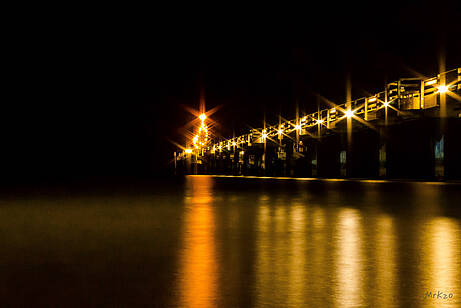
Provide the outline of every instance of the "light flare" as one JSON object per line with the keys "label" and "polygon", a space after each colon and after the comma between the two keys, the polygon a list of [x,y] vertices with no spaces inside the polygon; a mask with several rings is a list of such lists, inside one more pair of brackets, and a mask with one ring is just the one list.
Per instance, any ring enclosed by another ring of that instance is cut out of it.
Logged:
{"label": "light flare", "polygon": [[444,93],[448,92],[448,86],[444,85],[442,85],[438,87],[438,92],[443,94]]}

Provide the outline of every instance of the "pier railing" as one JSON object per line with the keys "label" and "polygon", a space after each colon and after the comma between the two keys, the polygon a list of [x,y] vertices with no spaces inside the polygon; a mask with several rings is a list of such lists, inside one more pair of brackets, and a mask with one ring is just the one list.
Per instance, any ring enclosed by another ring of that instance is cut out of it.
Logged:
{"label": "pier railing", "polygon": [[[370,96],[357,99],[338,105],[325,99],[330,106],[322,110],[290,120],[285,120],[275,125],[268,125],[264,128],[252,129],[246,134],[223,140],[213,140],[204,146],[184,150],[176,159],[180,159],[192,153],[199,156],[217,152],[239,148],[244,145],[249,146],[253,143],[265,143],[267,139],[276,142],[295,132],[297,136],[306,135],[316,136],[308,131],[313,127],[324,127],[328,130],[335,128],[336,124],[346,118],[351,118],[363,122],[372,121],[384,118],[387,122],[388,110],[392,110],[398,115],[410,111],[416,111],[440,107],[442,117],[447,116],[442,113],[445,112],[444,99],[447,94],[460,101],[461,83],[461,68],[456,68],[426,79],[416,78],[403,78],[387,84],[383,91]],[[461,113],[455,116],[461,117]]]}

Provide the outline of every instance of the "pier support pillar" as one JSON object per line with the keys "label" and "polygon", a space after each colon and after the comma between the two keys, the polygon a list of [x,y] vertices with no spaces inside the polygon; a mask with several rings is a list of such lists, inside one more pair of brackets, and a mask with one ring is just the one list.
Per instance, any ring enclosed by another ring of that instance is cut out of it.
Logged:
{"label": "pier support pillar", "polygon": [[314,177],[318,177],[318,146],[319,145],[315,144],[312,146],[311,155],[311,176]]}
{"label": "pier support pillar", "polygon": [[347,167],[347,151],[345,150],[343,150],[339,152],[340,171],[340,176],[342,177],[346,177],[348,176]]}
{"label": "pier support pillar", "polygon": [[379,159],[379,163],[378,167],[379,167],[378,173],[379,177],[386,177],[387,175],[387,150],[386,143],[381,143],[379,146],[379,156],[378,161]]}
{"label": "pier support pillar", "polygon": [[441,135],[440,138],[436,138],[434,144],[434,176],[437,178],[442,179],[445,177],[444,150],[444,135]]}

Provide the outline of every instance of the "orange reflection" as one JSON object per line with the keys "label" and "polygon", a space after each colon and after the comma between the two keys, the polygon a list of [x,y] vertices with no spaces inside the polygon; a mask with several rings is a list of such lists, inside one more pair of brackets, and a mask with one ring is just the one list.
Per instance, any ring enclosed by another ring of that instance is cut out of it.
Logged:
{"label": "orange reflection", "polygon": [[396,293],[396,285],[397,287],[396,278],[396,253],[395,228],[393,218],[385,214],[378,216],[376,231],[376,276],[377,284],[376,282],[378,296],[374,297],[375,301],[373,306],[380,307],[393,307],[397,305],[398,301],[398,297]]}
{"label": "orange reflection", "polygon": [[217,280],[217,270],[214,233],[214,216],[212,204],[213,199],[211,190],[212,186],[212,179],[207,177],[189,177],[187,180],[185,225],[184,236],[184,246],[182,255],[181,288],[181,307],[212,307],[216,306]]}
{"label": "orange reflection", "polygon": [[308,295],[314,304],[314,306],[322,306],[326,307],[331,306],[330,298],[325,298],[324,294],[331,291],[323,287],[324,286],[330,285],[328,270],[331,266],[329,255],[327,252],[328,246],[326,212],[324,208],[318,206],[314,206],[311,212],[311,222],[310,226],[311,232],[311,236],[308,243],[310,253],[307,260],[309,271],[309,278],[307,282],[308,286]]}
{"label": "orange reflection", "polygon": [[258,208],[257,229],[256,258],[255,271],[256,269],[255,307],[264,307],[268,306],[281,307],[297,307],[306,305],[308,298],[305,291],[306,285],[306,245],[308,239],[306,235],[306,206],[300,202],[283,199],[276,200],[274,205],[269,205],[267,199],[261,198]]}
{"label": "orange reflection", "polygon": [[[461,232],[460,224],[456,219],[444,217],[437,217],[424,224],[425,228],[422,230],[420,242],[421,252],[421,263],[419,264],[421,272],[422,293],[419,298],[425,307],[439,307],[444,306],[457,307],[461,306],[461,301],[459,295],[461,292],[461,241],[459,236]],[[448,294],[453,294],[453,298],[449,299],[437,298],[424,298],[426,291],[436,295],[439,291]]]}
{"label": "orange reflection", "polygon": [[[288,244],[290,240],[290,236],[288,236],[288,212],[289,204],[288,206],[281,200],[275,205],[274,216],[271,217],[274,224],[273,233],[273,248],[271,256],[272,257],[271,264],[273,270],[271,278],[271,283],[272,285],[270,289],[272,294],[273,304],[279,307],[283,306],[287,302],[289,278],[289,255],[286,251],[289,249]],[[273,292],[276,288],[277,292]]]}
{"label": "orange reflection", "polygon": [[306,293],[306,243],[307,239],[306,234],[306,206],[299,202],[295,202],[290,207],[290,220],[289,225],[291,234],[289,247],[290,251],[289,258],[289,267],[288,271],[289,275],[288,280],[288,291],[287,306],[294,307],[299,307],[307,304]]}
{"label": "orange reflection", "polygon": [[364,274],[363,271],[362,238],[362,229],[360,212],[357,209],[340,209],[337,225],[335,246],[337,247],[335,267],[336,271],[335,296],[335,303],[336,307],[359,307],[364,306],[363,278]]}
{"label": "orange reflection", "polygon": [[266,198],[261,198],[259,202],[258,208],[256,229],[258,237],[256,244],[256,262],[255,266],[256,272],[256,291],[255,306],[258,307],[267,305],[267,300],[271,298],[272,292],[269,285],[271,274],[270,276],[271,268],[271,253],[272,247],[270,239],[271,237],[271,215],[269,206]]}

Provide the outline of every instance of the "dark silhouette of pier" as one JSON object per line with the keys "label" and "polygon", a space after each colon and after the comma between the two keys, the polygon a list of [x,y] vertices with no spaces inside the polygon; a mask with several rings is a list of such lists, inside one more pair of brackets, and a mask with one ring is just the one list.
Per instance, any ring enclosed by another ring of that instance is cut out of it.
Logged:
{"label": "dark silhouette of pier", "polygon": [[[319,96],[330,107],[307,115],[297,114],[295,119],[285,120],[280,116],[279,123],[270,125],[265,123],[264,127],[251,129],[247,134],[227,139],[208,139],[208,130],[206,136],[196,135],[182,152],[174,153],[175,161],[175,173],[180,174],[212,174],[237,175],[348,178],[400,178],[423,179],[461,179],[461,145],[459,135],[461,131],[461,67],[438,74],[431,78],[403,78],[387,84],[384,90],[373,95],[353,100],[349,97],[345,103],[337,104]],[[206,120],[202,117],[200,132],[206,130]]]}

